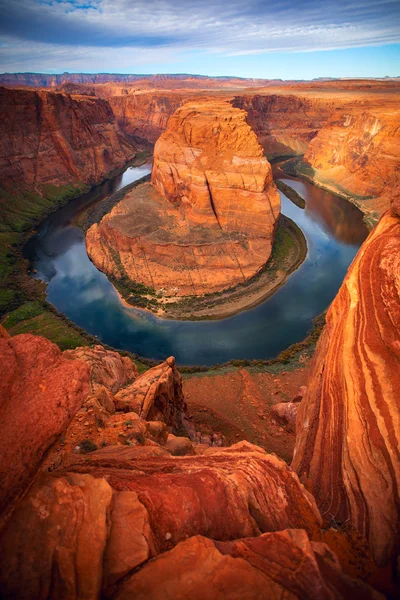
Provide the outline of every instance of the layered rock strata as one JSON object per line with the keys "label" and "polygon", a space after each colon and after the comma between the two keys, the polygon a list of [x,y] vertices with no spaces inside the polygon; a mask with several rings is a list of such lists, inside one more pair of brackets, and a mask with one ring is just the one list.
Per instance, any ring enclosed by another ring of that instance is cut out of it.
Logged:
{"label": "layered rock strata", "polygon": [[134,148],[122,137],[111,108],[107,101],[89,95],[72,95],[41,90],[37,91],[0,88],[0,184],[7,189],[28,188],[42,191],[45,185],[60,186],[67,184],[95,183],[101,180],[111,171],[124,165],[126,161],[134,156]]}
{"label": "layered rock strata", "polygon": [[292,465],[312,491],[324,516],[328,519],[351,524],[368,539],[376,561],[384,565],[400,551],[400,517],[399,500],[400,478],[400,453],[399,449],[400,411],[398,392],[400,384],[400,224],[398,209],[398,196],[394,195],[392,213],[385,214],[359,251],[338,293],[327,314],[325,329],[318,343],[309,379],[309,386],[299,409],[296,428],[297,436],[294,458]]}
{"label": "layered rock strata", "polygon": [[160,138],[155,147],[152,183],[141,186],[130,193],[98,224],[93,225],[87,232],[87,249],[94,263],[102,270],[118,279],[125,277],[162,292],[167,296],[199,295],[220,291],[244,282],[256,274],[267,261],[271,253],[274,232],[280,212],[280,198],[272,179],[272,172],[254,133],[246,122],[246,113],[222,101],[204,101],[184,104],[169,120],[168,129]]}
{"label": "layered rock strata", "polygon": [[374,221],[388,208],[391,191],[400,179],[400,111],[393,108],[374,107],[364,110],[359,107],[334,112],[326,124],[310,143],[298,171],[318,184],[351,200]]}
{"label": "layered rock strata", "polygon": [[[333,552],[321,540],[330,538],[321,529],[323,522],[313,497],[306,491],[296,474],[280,459],[245,441],[224,449],[193,445],[188,439],[168,434],[176,423],[176,411],[185,412],[180,376],[172,358],[139,376],[131,360],[99,346],[61,353],[50,341],[23,334],[10,339],[0,330],[4,353],[11,352],[20,369],[3,368],[1,398],[9,413],[2,421],[2,461],[18,476],[19,492],[26,492],[22,499],[11,494],[3,497],[0,534],[0,584],[2,598],[48,599],[113,598],[205,598],[266,597],[315,598],[381,598],[371,588],[345,574]],[[122,393],[127,404],[122,413],[117,398]],[[58,417],[61,410],[67,413],[70,422]],[[13,454],[3,452],[9,444]],[[103,405],[104,389],[109,396]],[[83,435],[89,436],[77,445]]]}

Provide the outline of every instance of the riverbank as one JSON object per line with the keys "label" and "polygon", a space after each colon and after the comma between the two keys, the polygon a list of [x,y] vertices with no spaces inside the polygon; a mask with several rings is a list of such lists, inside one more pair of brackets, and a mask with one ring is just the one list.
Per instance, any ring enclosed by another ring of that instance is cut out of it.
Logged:
{"label": "riverbank", "polygon": [[[379,220],[380,216],[373,208],[370,208],[369,203],[374,202],[375,198],[372,196],[356,196],[346,191],[341,185],[330,179],[325,178],[322,172],[316,170],[306,163],[299,159],[294,166],[297,177],[301,177],[318,187],[348,201],[357,207],[364,215],[363,221],[371,232]],[[289,161],[292,165],[286,173],[293,175],[293,161]],[[281,166],[282,170],[285,171],[285,162]]]}
{"label": "riverbank", "polygon": [[304,260],[307,254],[307,245],[305,237],[299,227],[289,218],[281,214],[275,236],[271,257],[259,273],[245,283],[221,292],[195,297],[177,298],[171,297],[161,298],[154,294],[148,294],[145,289],[139,294],[140,288],[132,294],[124,283],[108,275],[108,279],[112,282],[125,306],[138,308],[149,311],[160,318],[178,320],[213,320],[226,318],[258,305],[274,294],[287,280],[290,274],[298,268]]}
{"label": "riverbank", "polygon": [[91,187],[85,184],[58,187],[46,185],[43,195],[22,189],[13,193],[0,188],[0,320],[13,336],[19,333],[32,333],[46,337],[55,343],[63,350],[80,346],[96,343],[96,338],[90,335],[56,310],[46,299],[46,286],[42,281],[32,278],[28,270],[29,265],[28,260],[24,258],[24,246],[35,233],[34,229],[48,216],[69,203],[87,193],[92,189],[114,178],[122,173],[130,166],[141,166],[148,160],[149,152],[137,152],[135,157],[121,167],[110,172],[106,178]]}

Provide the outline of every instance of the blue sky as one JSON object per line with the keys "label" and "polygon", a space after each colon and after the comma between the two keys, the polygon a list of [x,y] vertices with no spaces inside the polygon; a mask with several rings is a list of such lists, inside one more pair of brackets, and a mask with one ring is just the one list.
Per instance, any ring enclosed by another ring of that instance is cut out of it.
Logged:
{"label": "blue sky", "polygon": [[400,75],[400,0],[272,0],[189,0],[179,2],[175,0],[0,0],[0,71],[159,73],[196,73],[210,75],[231,75],[260,78],[306,79],[323,76],[338,77]]}

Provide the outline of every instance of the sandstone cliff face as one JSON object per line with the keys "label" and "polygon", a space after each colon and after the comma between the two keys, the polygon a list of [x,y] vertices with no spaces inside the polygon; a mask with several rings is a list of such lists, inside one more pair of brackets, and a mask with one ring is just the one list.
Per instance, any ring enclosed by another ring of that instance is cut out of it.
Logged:
{"label": "sandstone cliff face", "polygon": [[40,191],[44,185],[49,184],[59,186],[72,183],[95,183],[102,179],[112,170],[120,167],[134,154],[134,150],[121,136],[112,111],[108,103],[104,100],[90,96],[75,96],[45,91],[12,90],[0,88],[0,182],[3,187],[12,189],[26,187]]}
{"label": "sandstone cliff face", "polygon": [[400,218],[386,213],[362,246],[351,267],[337,296],[328,311],[326,327],[318,343],[309,379],[309,386],[299,409],[296,427],[297,435],[293,467],[308,483],[324,516],[342,522],[349,522],[368,539],[376,561],[385,565],[400,549],[400,512],[399,508],[400,462],[399,440],[400,420],[399,388],[400,384]]}
{"label": "sandstone cliff face", "polygon": [[112,90],[103,88],[100,90],[96,89],[96,92],[107,99],[115,115],[118,125],[127,137],[142,142],[146,142],[150,144],[155,144],[162,132],[166,129],[169,118],[185,101],[185,96],[181,94],[170,93],[168,94],[152,93],[132,94],[130,89],[118,89]]}
{"label": "sandstone cliff face", "polygon": [[86,238],[88,253],[99,268],[117,278],[125,277],[161,291],[168,296],[200,295],[208,292],[217,292],[244,282],[257,273],[269,258],[275,229],[280,212],[280,198],[272,179],[272,172],[254,133],[246,123],[244,111],[233,109],[229,103],[221,101],[204,101],[183,105],[169,121],[168,129],[157,142],[155,149],[152,183],[141,186],[130,193],[99,223],[90,228]]}
{"label": "sandstone cliff face", "polygon": [[360,209],[375,220],[388,208],[391,191],[400,177],[400,129],[399,125],[400,111],[395,109],[372,107],[366,111],[359,107],[334,112],[329,120],[310,144],[303,160],[303,167],[300,172],[310,177],[318,184],[337,192],[353,201]]}
{"label": "sandstone cliff face", "polygon": [[244,109],[248,114],[248,122],[256,133],[259,141],[268,155],[281,154],[303,154],[306,150],[310,141],[314,138],[327,121],[337,102],[334,98],[311,98],[288,95],[246,95],[236,96],[233,101],[234,106]]}

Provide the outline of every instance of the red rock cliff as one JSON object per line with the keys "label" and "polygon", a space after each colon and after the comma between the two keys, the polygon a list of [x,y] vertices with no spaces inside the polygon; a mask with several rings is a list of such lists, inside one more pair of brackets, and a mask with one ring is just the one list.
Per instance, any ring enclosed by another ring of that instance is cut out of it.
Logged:
{"label": "red rock cliff", "polygon": [[304,157],[300,172],[309,177],[318,184],[348,198],[374,221],[388,208],[391,191],[400,177],[400,129],[399,125],[400,111],[394,107],[372,106],[367,110],[363,107],[351,108],[334,112],[326,124],[311,142]]}
{"label": "red rock cliff", "polygon": [[327,314],[326,327],[318,343],[306,395],[300,406],[296,424],[297,436],[293,467],[308,483],[324,516],[344,523],[350,522],[368,539],[376,561],[381,564],[387,563],[400,549],[400,509],[399,499],[400,477],[400,451],[399,447],[400,413],[399,393],[400,383],[400,217],[386,214],[363,244]]}
{"label": "red rock cliff", "polygon": [[71,183],[94,183],[102,179],[112,170],[120,167],[134,154],[134,150],[121,136],[112,111],[107,101],[91,96],[74,96],[46,91],[12,90],[0,88],[0,184],[6,188],[27,187],[40,190],[43,185],[50,184],[58,186]]}

